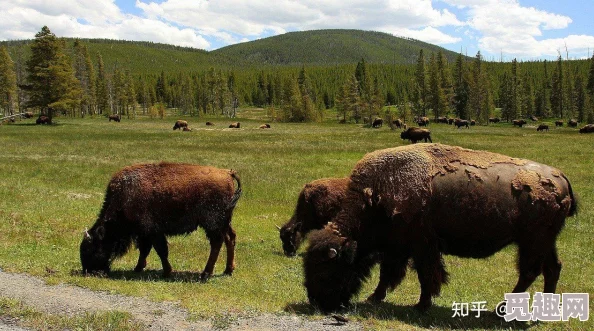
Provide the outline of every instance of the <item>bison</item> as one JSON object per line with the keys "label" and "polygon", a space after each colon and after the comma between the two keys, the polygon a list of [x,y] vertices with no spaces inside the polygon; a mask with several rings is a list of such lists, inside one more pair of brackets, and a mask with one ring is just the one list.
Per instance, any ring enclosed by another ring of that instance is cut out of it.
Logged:
{"label": "bison", "polygon": [[589,124],[579,129],[579,133],[594,133],[594,124]]}
{"label": "bison", "polygon": [[214,126],[215,124],[213,122],[207,121],[206,124],[206,126]]}
{"label": "bison", "polygon": [[558,120],[556,121],[555,122],[555,126],[558,127],[562,127],[564,122],[562,120]]}
{"label": "bison", "polygon": [[513,125],[513,126],[517,126],[521,128],[521,127],[527,123],[525,120],[521,119],[519,120],[514,120],[512,121]]}
{"label": "bison", "polygon": [[305,185],[299,195],[294,213],[288,222],[279,228],[282,245],[285,255],[290,256],[294,256],[302,243],[303,238],[311,231],[317,229],[321,229],[330,221],[334,218],[340,209],[341,204],[346,192],[349,178],[328,178],[313,181]]}
{"label": "bison", "polygon": [[229,128],[240,128],[240,122],[233,122],[235,123],[231,123],[229,126]]}
{"label": "bison", "polygon": [[467,127],[465,128],[469,128],[469,126],[470,122],[468,120],[456,119],[454,122],[454,124],[458,129],[463,126]]}
{"label": "bison", "polygon": [[405,140],[406,139],[410,140],[413,144],[419,141],[424,139],[425,142],[429,141],[432,142],[430,134],[430,130],[415,127],[411,127],[401,133],[401,139]]}
{"label": "bison", "polygon": [[483,151],[477,151],[439,144],[418,144],[376,151],[368,154],[354,166],[341,210],[324,229],[313,231],[309,237],[309,246],[303,260],[305,285],[310,303],[327,313],[349,303],[351,297],[359,291],[363,282],[369,277],[372,266],[377,263],[376,255],[381,254],[379,285],[369,299],[376,302],[384,300],[388,290],[395,288],[405,276],[410,258],[413,262],[421,287],[421,296],[416,308],[423,311],[431,306],[432,297],[439,295],[442,286],[448,279],[442,256],[446,254],[472,258],[486,258],[512,243],[518,244],[518,260],[519,278],[513,292],[525,292],[539,274],[544,273],[544,292],[555,292],[561,268],[556,249],[556,239],[564,224],[566,216],[574,215],[577,205],[570,183],[562,172],[552,167],[531,161]]}
{"label": "bison", "polygon": [[192,129],[188,127],[184,127],[183,126],[182,131],[191,132],[192,130]]}
{"label": "bison", "polygon": [[446,117],[438,117],[437,120],[438,123],[441,123],[448,124],[448,120],[450,120]]}
{"label": "bison", "polygon": [[537,128],[537,131],[549,131],[549,126],[544,124],[540,124]]}
{"label": "bison", "polygon": [[265,123],[265,124],[260,125],[259,127],[260,129],[264,129],[271,128],[270,124]]}
{"label": "bison", "polygon": [[113,114],[108,116],[109,122],[113,121],[112,120],[116,122],[120,122],[121,120],[121,116],[118,114]]}
{"label": "bison", "polygon": [[571,127],[577,127],[578,123],[577,120],[573,119],[572,119],[568,121],[568,126]]}
{"label": "bison", "polygon": [[476,125],[476,121],[474,120],[470,120],[470,124],[471,126],[475,126]]}
{"label": "bison", "polygon": [[500,118],[496,117],[492,118],[489,118],[488,121],[490,123],[498,123],[500,122]]}
{"label": "bison", "polygon": [[[236,233],[231,226],[233,210],[242,192],[240,180],[234,171],[199,165],[172,163],[160,163],[158,164],[142,164],[126,167],[115,174],[109,182],[102,208],[97,220],[90,230],[85,232],[80,248],[80,255],[83,273],[105,272],[109,273],[111,264],[115,259],[124,255],[134,241],[140,252],[139,259],[134,271],[141,272],[146,266],[146,258],[153,246],[161,260],[164,278],[170,276],[172,268],[168,260],[168,251],[167,236],[187,234],[194,231],[199,227],[203,228],[210,243],[210,254],[206,265],[201,275],[201,280],[206,280],[212,275],[223,241],[227,250],[227,262],[224,274],[231,275],[235,267],[234,254]],[[238,183],[235,190],[234,179]]]}
{"label": "bison", "polygon": [[41,115],[37,118],[36,123],[37,124],[51,124],[51,121],[49,117],[44,115]]}
{"label": "bison", "polygon": [[416,120],[417,125],[422,126],[428,126],[430,121],[428,117],[421,117]]}
{"label": "bison", "polygon": [[377,128],[382,127],[383,123],[383,119],[381,118],[375,118],[372,123],[372,127],[375,128]]}
{"label": "bison", "polygon": [[23,117],[27,119],[31,118],[35,117],[34,116],[33,112],[27,111],[29,112],[24,112],[23,115]]}
{"label": "bison", "polygon": [[401,129],[404,123],[402,120],[398,119],[397,119],[393,121],[392,120],[392,125],[399,129]]}
{"label": "bison", "polygon": [[174,125],[173,128],[173,130],[180,129],[180,130],[184,128],[184,127],[188,127],[188,122],[184,120],[177,120]]}

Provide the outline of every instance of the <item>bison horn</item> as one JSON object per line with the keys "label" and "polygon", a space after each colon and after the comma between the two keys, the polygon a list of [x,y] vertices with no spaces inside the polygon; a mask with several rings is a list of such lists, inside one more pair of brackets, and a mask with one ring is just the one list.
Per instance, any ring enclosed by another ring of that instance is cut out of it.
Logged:
{"label": "bison horn", "polygon": [[275,224],[275,226],[280,232],[281,228],[281,227]]}
{"label": "bison horn", "polygon": [[85,228],[85,237],[89,239],[91,239],[91,237],[89,233],[88,234],[88,230],[89,229]]}
{"label": "bison horn", "polygon": [[336,249],[334,248],[330,248],[329,252],[328,253],[328,257],[331,259],[335,258],[337,255],[338,254]]}

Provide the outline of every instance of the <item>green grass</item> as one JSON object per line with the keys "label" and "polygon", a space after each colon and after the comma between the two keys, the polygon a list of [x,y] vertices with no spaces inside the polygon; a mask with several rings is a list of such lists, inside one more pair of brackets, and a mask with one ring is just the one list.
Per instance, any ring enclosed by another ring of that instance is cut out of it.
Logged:
{"label": "green grass", "polygon": [[[192,132],[171,131],[175,117],[164,120],[141,119],[110,124],[105,118],[79,119],[57,118],[54,126],[35,126],[34,119],[0,127],[0,268],[6,271],[23,272],[42,277],[49,283],[67,282],[92,289],[145,297],[155,300],[178,300],[197,318],[224,316],[221,323],[225,324],[229,312],[238,315],[262,312],[302,314],[312,318],[320,316],[308,306],[303,284],[301,259],[283,257],[275,224],[281,225],[291,216],[299,192],[304,184],[318,178],[347,176],[355,163],[367,152],[407,144],[399,138],[399,131],[363,128],[359,125],[326,123],[301,124],[273,123],[270,130],[255,129],[263,122],[252,112],[249,120],[241,118],[242,130],[224,129],[232,120],[216,119],[214,129],[207,130],[203,118],[187,118],[191,127],[199,129]],[[170,238],[170,259],[175,271],[171,279],[161,279],[161,265],[154,251],[149,257],[148,271],[138,275],[132,272],[138,255],[136,249],[114,263],[111,278],[80,277],[79,245],[85,228],[93,224],[99,211],[107,183],[113,173],[124,166],[140,162],[188,162],[238,170],[245,192],[235,210],[233,225],[237,232],[237,269],[232,277],[223,277],[225,250],[221,252],[214,276],[207,284],[196,281],[208,257],[209,245],[201,229],[187,236]],[[558,242],[559,255],[564,264],[557,292],[594,292],[594,249],[592,245],[594,213],[591,207],[594,200],[594,159],[592,155],[594,135],[578,134],[576,129],[564,128],[541,133],[534,127],[514,128],[510,125],[481,126],[457,130],[448,125],[431,124],[433,142],[491,151],[529,159],[557,167],[567,175],[580,199],[578,217],[569,218]],[[491,313],[505,292],[511,291],[517,279],[515,268],[515,247],[508,247],[487,260],[476,260],[446,257],[446,265],[452,279],[435,301],[435,307],[426,315],[417,314],[411,307],[417,301],[420,289],[413,270],[385,303],[373,307],[363,302],[377,284],[377,268],[348,313],[350,318],[361,321],[371,328],[408,329],[412,328],[463,329],[494,329],[525,328],[550,330],[562,328],[589,329],[594,327],[592,322],[504,324]],[[488,312],[482,317],[451,318],[453,302],[487,301]],[[529,291],[543,291],[542,276]],[[55,273],[48,274],[45,267],[53,269]]]}

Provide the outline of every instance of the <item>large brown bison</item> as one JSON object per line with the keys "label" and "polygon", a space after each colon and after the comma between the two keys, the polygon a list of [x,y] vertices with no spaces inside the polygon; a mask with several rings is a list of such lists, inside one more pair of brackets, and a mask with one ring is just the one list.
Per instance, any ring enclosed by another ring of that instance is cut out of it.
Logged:
{"label": "large brown bison", "polygon": [[393,121],[392,120],[392,125],[399,129],[401,129],[403,127],[404,123],[402,120],[398,119],[397,119]]}
{"label": "large brown bison", "polygon": [[513,120],[512,122],[513,126],[517,126],[521,128],[521,127],[527,123],[525,120],[521,119],[517,120]]}
{"label": "large brown bison", "polygon": [[345,195],[349,180],[349,178],[328,178],[313,181],[305,185],[301,191],[298,198],[296,207],[290,220],[279,229],[284,253],[288,256],[294,256],[301,245],[303,239],[310,231],[323,228],[338,212]]}
{"label": "large brown bison", "polygon": [[108,116],[109,122],[113,121],[112,120],[116,122],[120,122],[121,120],[121,116],[118,114],[113,114]]}
{"label": "large brown bison", "polygon": [[215,123],[208,121],[207,121],[205,125],[208,126],[215,126]]}
{"label": "large brown bison", "polygon": [[562,127],[564,122],[562,120],[558,120],[556,121],[555,122],[555,126],[558,127]]}
{"label": "large brown bison", "polygon": [[421,117],[416,120],[417,125],[421,126],[425,126],[425,127],[429,125],[430,121],[428,117]]}
{"label": "large brown bison", "polygon": [[372,127],[375,128],[377,128],[382,127],[383,123],[383,119],[381,118],[375,118],[372,123]]}
{"label": "large brown bison", "polygon": [[[126,253],[134,240],[140,252],[138,262],[134,270],[140,272],[146,267],[146,258],[153,246],[161,260],[164,276],[168,277],[173,271],[168,259],[168,246],[166,236],[186,234],[194,231],[199,227],[203,228],[210,243],[210,254],[204,270],[201,274],[201,279],[206,280],[212,275],[223,241],[227,250],[227,261],[224,273],[230,275],[235,268],[234,251],[236,234],[231,225],[233,210],[242,192],[240,181],[234,171],[190,164],[161,163],[135,165],[124,168],[113,176],[108,185],[103,206],[98,218],[92,228],[85,233],[79,249],[83,273],[103,272],[108,273],[112,262]],[[234,188],[234,179],[237,183],[237,189]]]}
{"label": "large brown bison", "polygon": [[469,128],[469,126],[470,122],[468,120],[456,119],[454,122],[454,124],[458,129],[463,126],[467,127],[465,128]]}
{"label": "large brown bison", "polygon": [[37,124],[51,124],[51,121],[49,117],[44,115],[41,115],[37,118],[36,123]]}
{"label": "large brown bison", "polygon": [[405,276],[410,258],[413,262],[422,288],[417,309],[426,310],[431,306],[432,297],[439,295],[442,286],[448,279],[441,254],[449,254],[463,257],[486,258],[512,243],[518,244],[519,257],[518,261],[519,278],[513,292],[525,292],[539,274],[544,273],[544,292],[555,292],[561,268],[556,249],[556,239],[564,224],[566,217],[575,214],[576,204],[569,181],[560,171],[552,167],[531,161],[483,151],[477,151],[439,144],[417,144],[371,152],[358,162],[351,173],[349,186],[340,212],[324,229],[311,232],[309,236],[309,245],[304,258],[305,285],[310,302],[326,312],[334,310],[349,302],[370,274],[370,269],[377,262],[376,255],[381,254],[379,286],[369,299],[373,301],[382,301],[389,290],[395,288]]}
{"label": "large brown bison", "polygon": [[174,125],[173,128],[173,130],[180,129],[180,130],[184,128],[184,127],[188,127],[188,122],[184,120],[177,120]]}
{"label": "large brown bison", "polygon": [[426,143],[428,139],[431,143],[432,142],[429,129],[418,128],[416,127],[412,127],[400,133],[401,139],[406,140],[406,139],[410,140],[413,144],[417,142],[417,141],[424,140]]}
{"label": "large brown bison", "polygon": [[542,132],[546,131],[544,130],[549,131],[549,126],[545,124],[541,124],[537,127],[537,131],[544,131]]}
{"label": "large brown bison", "polygon": [[568,121],[568,126],[571,127],[577,127],[578,123],[577,120],[573,119],[572,119]]}
{"label": "large brown bison", "polygon": [[489,118],[488,121],[490,123],[498,123],[500,122],[500,118],[496,117],[492,118]]}
{"label": "large brown bison", "polygon": [[240,128],[240,122],[233,122],[235,123],[231,123],[229,126],[229,128]]}
{"label": "large brown bison", "polygon": [[579,133],[594,133],[594,124],[589,124],[579,129]]}
{"label": "large brown bison", "polygon": [[270,124],[266,123],[261,125],[260,124],[259,129],[267,129],[271,128]]}
{"label": "large brown bison", "polygon": [[28,111],[23,113],[23,117],[27,119],[32,118],[33,118],[34,114],[32,113],[34,112]]}

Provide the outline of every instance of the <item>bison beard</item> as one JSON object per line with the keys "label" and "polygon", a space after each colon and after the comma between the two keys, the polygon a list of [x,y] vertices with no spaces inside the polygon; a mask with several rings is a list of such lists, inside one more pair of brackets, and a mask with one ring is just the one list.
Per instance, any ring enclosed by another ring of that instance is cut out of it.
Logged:
{"label": "bison beard", "polygon": [[288,256],[295,256],[301,244],[303,238],[311,231],[317,229],[321,229],[330,221],[334,218],[340,209],[341,203],[344,198],[349,180],[349,178],[329,178],[316,180],[306,184],[300,193],[294,213],[290,220],[279,229],[284,253]]}
{"label": "bison beard", "polygon": [[[140,272],[146,267],[146,258],[153,246],[161,260],[165,278],[171,274],[172,268],[168,260],[168,248],[166,236],[185,234],[195,231],[199,227],[204,229],[210,242],[210,255],[205,268],[201,275],[201,279],[206,280],[212,275],[219,252],[224,241],[227,251],[227,264],[224,273],[230,275],[235,267],[234,261],[235,233],[231,226],[232,213],[242,191],[240,181],[234,171],[210,167],[187,164],[162,163],[134,165],[123,169],[114,175],[109,183],[101,212],[93,227],[86,233],[80,246],[80,255],[83,273],[109,272],[111,263],[117,258],[123,256],[134,241],[140,252],[138,262],[134,270]],[[235,191],[233,180],[238,183]]]}
{"label": "bison beard", "polygon": [[310,244],[304,258],[305,285],[310,302],[326,312],[337,309],[359,291],[375,262],[374,256],[381,255],[379,285],[369,299],[376,302],[384,299],[388,291],[396,287],[405,275],[409,259],[413,260],[421,287],[421,295],[417,308],[424,311],[431,306],[431,298],[438,295],[448,277],[441,254],[450,254],[463,257],[485,258],[514,242],[519,246],[519,278],[513,292],[524,292],[540,273],[544,273],[544,292],[555,292],[561,268],[557,255],[555,242],[567,216],[575,214],[576,204],[569,182],[559,170],[527,160],[513,158],[498,154],[436,144],[419,144],[378,151],[366,155],[354,168],[342,211],[323,229],[310,233]]}

